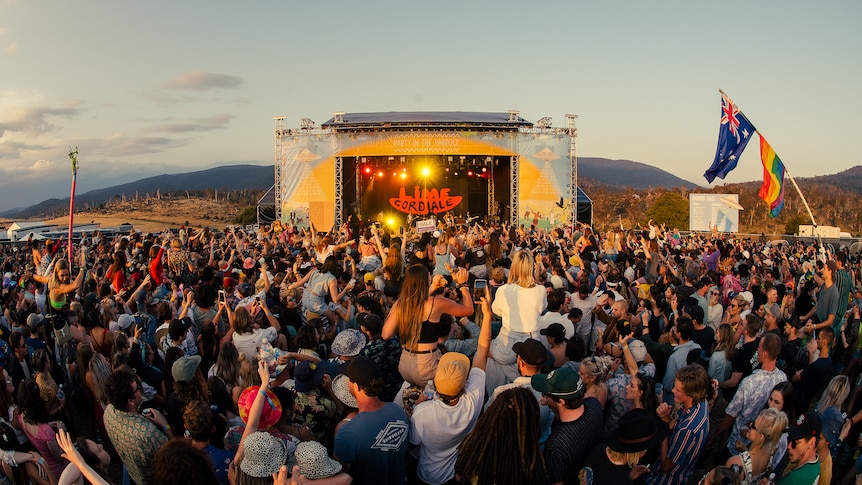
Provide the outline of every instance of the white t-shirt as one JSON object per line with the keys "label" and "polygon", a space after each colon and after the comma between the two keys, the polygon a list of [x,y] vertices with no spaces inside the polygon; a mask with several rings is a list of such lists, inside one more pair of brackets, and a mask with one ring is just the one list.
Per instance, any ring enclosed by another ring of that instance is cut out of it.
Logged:
{"label": "white t-shirt", "polygon": [[503,328],[517,332],[532,333],[537,331],[539,317],[547,306],[547,293],[545,287],[537,285],[529,288],[510,283],[499,287],[496,293],[492,306],[493,314],[501,316]]}
{"label": "white t-shirt", "polygon": [[[576,332],[580,335],[589,335],[592,327],[592,311],[597,304],[598,299],[592,294],[588,295],[585,299],[581,299],[578,293],[573,293],[571,300],[571,307],[580,309],[583,314],[581,320],[577,323]],[[596,323],[599,323],[598,318]]]}
{"label": "white t-shirt", "polygon": [[239,352],[245,354],[249,359],[257,357],[259,348],[264,337],[271,343],[275,341],[278,333],[274,327],[269,327],[264,329],[256,329],[251,333],[243,333],[245,334],[234,333],[232,337],[233,342]]}
{"label": "white t-shirt", "polygon": [[438,399],[423,402],[416,406],[412,415],[409,436],[410,445],[419,445],[419,463],[417,471],[418,477],[425,482],[432,485],[442,484],[455,477],[454,467],[457,456],[457,447],[474,426],[479,416],[484,398],[485,384],[485,373],[482,369],[472,368],[465,385],[465,392],[454,406],[447,405]]}

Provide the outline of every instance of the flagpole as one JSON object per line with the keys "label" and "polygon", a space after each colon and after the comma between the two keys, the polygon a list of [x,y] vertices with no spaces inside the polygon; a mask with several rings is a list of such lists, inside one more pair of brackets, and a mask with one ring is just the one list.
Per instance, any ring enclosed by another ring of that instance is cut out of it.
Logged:
{"label": "flagpole", "polygon": [[815,235],[822,246],[822,239],[817,228],[818,226],[808,203],[792,175],[788,171],[785,164],[784,166],[785,170],[785,174],[791,181],[798,193],[808,213],[814,228]]}
{"label": "flagpole", "polygon": [[71,269],[73,262],[73,232],[74,210],[74,205],[76,189],[76,179],[78,167],[78,160],[77,162],[78,151],[77,146],[73,152],[71,149],[68,155],[72,162],[72,177],[70,201],[68,238],[68,261]]}
{"label": "flagpole", "polygon": [[[822,247],[822,239],[817,229],[818,225],[815,219],[808,203],[804,195],[796,182],[794,178],[790,173],[785,162],[784,167],[784,171],[785,175],[789,178],[800,197],[814,227],[814,232],[816,236]],[[756,130],[756,133],[763,138],[765,137],[760,130]]]}

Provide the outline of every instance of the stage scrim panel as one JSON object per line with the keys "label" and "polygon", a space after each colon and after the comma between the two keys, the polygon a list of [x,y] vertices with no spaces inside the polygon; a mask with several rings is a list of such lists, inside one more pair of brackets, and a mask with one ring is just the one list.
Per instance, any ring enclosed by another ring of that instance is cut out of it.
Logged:
{"label": "stage scrim panel", "polygon": [[[558,129],[533,129],[531,123],[521,120],[517,129],[478,127],[474,130],[463,126],[412,130],[371,127],[286,131],[277,144],[277,189],[281,220],[307,228],[311,209],[319,230],[329,229],[327,225],[319,226],[316,220],[344,222],[349,214],[359,211],[366,218],[370,196],[381,216],[404,221],[409,215],[418,219],[447,212],[456,218],[463,217],[468,213],[485,215],[490,201],[498,215],[508,213],[520,224],[545,228],[570,221],[572,195],[570,150],[573,138],[567,131]],[[431,165],[431,175],[418,176],[419,168]],[[465,180],[465,164],[471,169],[470,178]]]}

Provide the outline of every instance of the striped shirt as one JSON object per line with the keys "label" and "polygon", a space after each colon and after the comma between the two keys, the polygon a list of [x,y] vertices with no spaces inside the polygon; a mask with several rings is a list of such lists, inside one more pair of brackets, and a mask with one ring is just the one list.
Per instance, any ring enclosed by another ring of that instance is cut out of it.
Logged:
{"label": "striped shirt", "polygon": [[651,485],[660,485],[683,484],[687,482],[695,468],[695,464],[704,448],[709,428],[709,414],[707,402],[703,401],[681,411],[670,437],[668,453],[668,459],[674,462],[675,466],[668,472],[662,472],[660,467],[661,463],[660,459],[652,465],[651,472],[646,477],[646,484]]}
{"label": "striped shirt", "polygon": [[583,466],[583,462],[591,448],[601,441],[603,434],[602,430],[603,422],[603,410],[598,400],[592,397],[584,400],[584,412],[579,418],[573,421],[564,423],[555,420],[552,426],[550,435],[545,445],[544,456],[550,483],[579,483],[578,473]]}

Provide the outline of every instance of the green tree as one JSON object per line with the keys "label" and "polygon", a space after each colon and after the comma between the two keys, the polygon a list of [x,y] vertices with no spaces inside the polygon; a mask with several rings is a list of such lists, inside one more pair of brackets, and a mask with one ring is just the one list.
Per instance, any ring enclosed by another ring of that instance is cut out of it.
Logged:
{"label": "green tree", "polygon": [[257,210],[256,206],[250,206],[242,210],[234,219],[233,223],[239,225],[246,225],[255,224],[257,221]]}
{"label": "green tree", "polygon": [[796,214],[789,219],[785,225],[785,233],[789,235],[794,235],[798,233],[799,227],[800,225],[805,223],[806,219],[800,214]]}
{"label": "green tree", "polygon": [[648,208],[644,214],[645,220],[642,221],[642,225],[646,225],[650,218],[657,224],[664,224],[669,228],[678,228],[681,230],[688,230],[689,226],[689,204],[687,199],[678,193],[669,191],[664,193],[656,198],[654,203]]}

